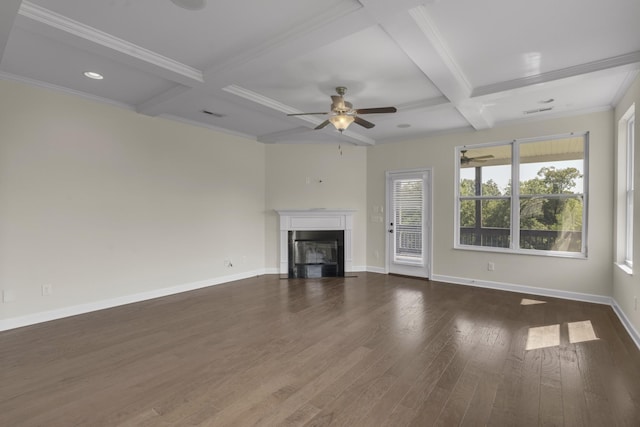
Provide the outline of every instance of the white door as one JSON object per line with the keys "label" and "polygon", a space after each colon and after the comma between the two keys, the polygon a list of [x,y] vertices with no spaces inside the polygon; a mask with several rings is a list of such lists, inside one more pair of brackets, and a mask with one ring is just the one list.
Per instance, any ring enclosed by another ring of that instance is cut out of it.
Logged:
{"label": "white door", "polygon": [[406,171],[387,172],[387,244],[386,269],[389,273],[429,278],[431,271],[430,253],[431,235],[431,170],[427,169]]}

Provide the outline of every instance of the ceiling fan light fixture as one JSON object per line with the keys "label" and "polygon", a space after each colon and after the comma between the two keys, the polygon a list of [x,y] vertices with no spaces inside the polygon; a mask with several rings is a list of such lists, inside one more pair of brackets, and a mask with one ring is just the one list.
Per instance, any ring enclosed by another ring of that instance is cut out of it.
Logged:
{"label": "ceiling fan light fixture", "polygon": [[342,132],[348,128],[349,126],[355,119],[354,115],[342,114],[338,114],[332,116],[328,119],[334,126],[338,131]]}

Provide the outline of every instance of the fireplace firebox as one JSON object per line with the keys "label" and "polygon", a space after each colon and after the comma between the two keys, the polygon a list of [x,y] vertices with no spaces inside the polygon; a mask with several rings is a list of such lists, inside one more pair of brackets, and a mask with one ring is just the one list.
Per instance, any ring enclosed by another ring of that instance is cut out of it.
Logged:
{"label": "fireplace firebox", "polygon": [[[343,276],[354,269],[353,262],[353,217],[355,210],[345,209],[320,209],[284,210],[277,210],[279,217],[279,274],[291,277],[305,277],[315,276],[319,274]],[[294,243],[299,240],[299,254],[308,254],[309,258],[303,260],[298,256],[300,266],[295,267]],[[337,265],[331,266],[332,261],[326,262],[326,260],[333,256],[336,246]],[[305,243],[313,240],[321,242],[315,246]],[[330,232],[326,235],[317,234],[317,232]],[[299,234],[302,232],[310,232],[311,234]],[[322,257],[323,263],[318,262]]]}
{"label": "fireplace firebox", "polygon": [[297,230],[288,232],[288,277],[295,278],[340,277],[344,277],[344,230]]}

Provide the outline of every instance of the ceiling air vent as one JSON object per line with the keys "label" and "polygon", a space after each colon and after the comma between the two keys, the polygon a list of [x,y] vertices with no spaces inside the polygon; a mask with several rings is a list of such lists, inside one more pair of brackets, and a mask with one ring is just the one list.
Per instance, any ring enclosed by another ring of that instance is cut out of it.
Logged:
{"label": "ceiling air vent", "polygon": [[202,110],[201,112],[204,114],[212,116],[219,118],[222,118],[226,116],[223,114],[217,113],[207,110]]}
{"label": "ceiling air vent", "polygon": [[523,115],[524,113],[525,115],[539,113],[549,111],[553,109],[553,107],[547,107],[543,108],[535,109],[523,111]]}

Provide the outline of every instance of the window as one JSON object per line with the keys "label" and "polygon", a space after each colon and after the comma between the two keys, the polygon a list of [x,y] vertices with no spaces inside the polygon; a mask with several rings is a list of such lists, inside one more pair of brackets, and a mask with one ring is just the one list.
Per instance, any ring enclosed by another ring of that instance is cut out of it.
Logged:
{"label": "window", "polygon": [[618,204],[618,220],[617,235],[618,239],[617,252],[618,252],[617,259],[618,264],[625,267],[630,273],[633,266],[633,215],[634,193],[634,148],[635,126],[635,104],[633,104],[620,120],[618,127]]}
{"label": "window", "polygon": [[461,248],[586,257],[586,170],[587,134],[567,135],[473,146],[458,147],[457,188],[456,219],[456,247]]}

